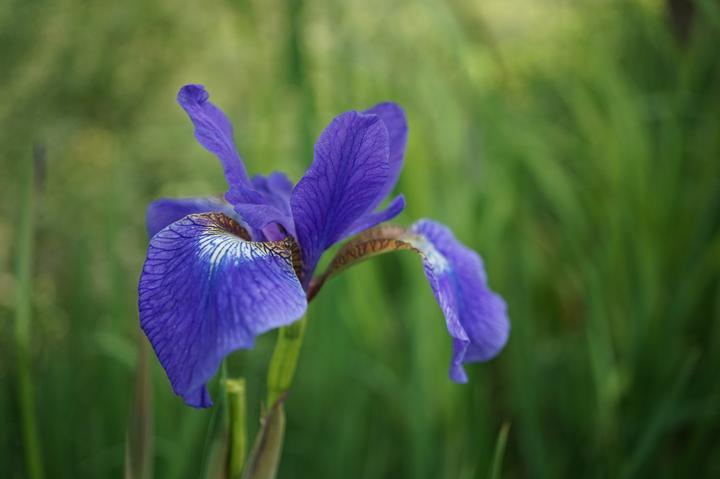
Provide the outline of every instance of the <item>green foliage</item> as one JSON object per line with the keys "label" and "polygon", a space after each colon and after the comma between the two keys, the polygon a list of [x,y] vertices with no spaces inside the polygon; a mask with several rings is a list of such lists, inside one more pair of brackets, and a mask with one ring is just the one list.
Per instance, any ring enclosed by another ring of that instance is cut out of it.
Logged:
{"label": "green foliage", "polygon": [[[190,124],[173,99],[182,83],[203,82],[234,122],[237,142],[251,173],[285,169],[296,181],[310,162],[312,141],[335,113],[392,98],[407,109],[411,130],[405,169],[399,185],[409,204],[399,223],[426,216],[441,220],[484,256],[491,284],[508,301],[513,329],[507,350],[493,362],[469,367],[470,384],[458,387],[446,378],[451,342],[414,254],[387,255],[351,269],[327,285],[310,307],[305,341],[286,406],[287,428],[279,477],[350,477],[475,478],[489,473],[501,424],[512,423],[502,464],[503,477],[720,477],[720,322],[720,72],[718,7],[710,0],[699,1],[692,36],[682,44],[672,36],[662,5],[655,2],[349,1],[215,0],[179,9],[171,0],[98,3],[70,0],[6,1],[0,12],[0,390],[0,469],[5,477],[28,477],[18,390],[18,352],[14,339],[16,295],[26,290],[18,274],[18,224],[34,224],[32,295],[28,354],[42,461],[47,478],[116,477],[122,474],[137,355],[136,285],[145,252],[144,207],[153,198],[221,192],[225,186],[219,164],[195,142]],[[206,433],[213,412],[188,409],[174,396],[157,361],[150,356],[153,390],[155,475],[168,479],[200,477]],[[274,334],[268,334],[252,352],[239,352],[228,360],[228,375],[247,377],[248,418],[259,417]],[[45,145],[48,160],[31,221],[22,218],[23,176],[36,144]],[[249,419],[249,438],[259,426]]]}

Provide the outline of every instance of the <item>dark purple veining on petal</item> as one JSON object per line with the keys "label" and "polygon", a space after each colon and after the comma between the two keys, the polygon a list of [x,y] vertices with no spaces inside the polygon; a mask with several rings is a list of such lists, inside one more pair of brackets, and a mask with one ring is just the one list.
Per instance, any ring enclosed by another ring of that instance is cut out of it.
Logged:
{"label": "dark purple veining on petal", "polygon": [[365,115],[352,111],[336,117],[321,135],[315,146],[315,157],[313,163],[293,191],[291,205],[298,240],[302,249],[306,279],[310,277],[322,252],[342,238],[342,234],[360,217],[370,209],[387,180],[388,162],[388,132],[382,121],[376,115]]}
{"label": "dark purple veining on petal", "polygon": [[174,391],[190,405],[196,407],[209,407],[211,403],[205,386],[227,354],[237,349],[252,347],[256,336],[274,328],[289,324],[301,317],[306,308],[306,297],[294,270],[291,245],[285,242],[259,243],[242,239],[249,237],[239,224],[222,214],[211,213],[187,216],[163,229],[152,238],[139,284],[139,309],[141,326],[151,343],[172,384]]}
{"label": "dark purple veining on petal", "polygon": [[[313,163],[294,189],[290,180],[281,172],[249,179],[234,143],[232,125],[222,111],[209,101],[209,95],[202,85],[185,85],[178,94],[178,101],[194,123],[197,140],[221,160],[229,188],[224,198],[159,199],[148,207],[148,231],[152,237],[139,285],[140,324],[150,340],[177,394],[194,407],[209,407],[212,403],[205,385],[226,355],[235,349],[252,347],[255,337],[268,330],[291,323],[304,313],[307,303],[306,295],[314,296],[327,278],[362,259],[388,251],[408,248],[420,254],[428,281],[444,316],[454,346],[449,375],[455,382],[467,382],[464,363],[490,359],[505,346],[510,329],[505,302],[488,287],[481,257],[458,241],[446,226],[427,220],[419,221],[409,230],[389,225],[372,228],[398,215],[406,205],[403,195],[396,196],[383,210],[376,210],[396,185],[402,166],[407,140],[407,123],[403,110],[395,103],[381,103],[363,113],[347,112],[335,118],[317,140]],[[322,253],[342,239],[359,233],[363,233],[342,247],[326,272],[311,283],[312,274]]]}
{"label": "dark purple veining on petal", "polygon": [[388,130],[389,138],[389,143],[388,174],[387,179],[383,187],[379,192],[374,205],[372,207],[374,210],[391,193],[397,182],[402,169],[407,141],[408,135],[408,129],[406,117],[404,111],[398,104],[391,102],[384,102],[364,111],[365,114],[374,114],[380,117]]}
{"label": "dark purple veining on petal", "polygon": [[462,365],[469,362],[486,361],[495,356],[504,346],[509,335],[510,325],[507,315],[507,308],[503,299],[489,288],[482,260],[478,254],[458,241],[447,227],[436,222],[428,220],[419,220],[410,230],[428,243],[418,245],[424,252],[423,260],[426,274],[438,302],[445,315],[450,334],[453,338],[453,357],[449,373],[452,380],[456,382],[467,382],[467,377]]}

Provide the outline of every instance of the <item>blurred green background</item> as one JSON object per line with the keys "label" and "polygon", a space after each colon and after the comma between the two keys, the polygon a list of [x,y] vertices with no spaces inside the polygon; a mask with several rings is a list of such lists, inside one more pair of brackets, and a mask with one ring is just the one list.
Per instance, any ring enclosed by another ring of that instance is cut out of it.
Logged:
{"label": "blurred green background", "polygon": [[[0,394],[0,477],[29,477],[20,400],[31,384],[40,457],[46,478],[120,477],[123,473],[126,434],[138,354],[137,281],[145,253],[144,209],[156,197],[220,193],[226,188],[219,163],[196,143],[189,120],[175,102],[176,90],[186,82],[204,83],[235,124],[236,142],[251,173],[285,170],[296,182],[310,162],[313,141],[335,114],[392,99],[405,107],[411,128],[405,168],[397,190],[405,193],[409,207],[396,221],[406,225],[424,215],[441,220],[484,256],[492,287],[507,299],[513,327],[508,347],[495,361],[469,366],[470,384],[457,386],[446,378],[451,342],[416,257],[402,252],[360,265],[329,283],[309,309],[309,326],[288,407],[288,428],[280,478],[487,478],[500,425],[511,423],[502,475],[508,478],[720,477],[720,4],[713,0],[692,2],[571,0],[277,1],[246,0],[195,2],[154,1],[4,0],[0,6]],[[174,395],[155,357],[151,356],[155,477],[200,478],[211,411],[190,410]],[[229,374],[248,378],[251,433],[255,428],[274,336],[268,333],[254,350],[233,354]],[[41,158],[32,195],[26,180],[33,157]]]}

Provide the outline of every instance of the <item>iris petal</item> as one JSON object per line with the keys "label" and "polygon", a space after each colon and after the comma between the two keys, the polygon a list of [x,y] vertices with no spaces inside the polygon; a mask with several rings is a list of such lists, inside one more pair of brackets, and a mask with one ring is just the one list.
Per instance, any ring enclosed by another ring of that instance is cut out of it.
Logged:
{"label": "iris petal", "polygon": [[[195,135],[201,145],[218,157],[221,161],[229,189],[224,198],[235,208],[235,210],[252,229],[254,237],[259,240],[270,239],[278,239],[276,235],[269,239],[265,231],[268,224],[275,223],[281,224],[285,231],[292,232],[293,226],[289,209],[289,192],[284,204],[277,204],[283,189],[288,189],[289,180],[280,173],[272,173],[264,185],[272,191],[256,190],[257,182],[251,183],[235,146],[232,125],[222,110],[209,101],[209,94],[202,85],[190,84],[181,88],[177,96],[178,102],[187,113],[195,127]],[[271,228],[267,231],[274,231],[278,228]]]}
{"label": "iris petal", "polygon": [[247,174],[234,142],[232,124],[221,110],[209,101],[209,94],[202,85],[190,84],[182,87],[177,96],[177,101],[187,113],[195,127],[195,135],[200,144],[219,158],[222,164],[231,192],[236,188],[245,189],[250,185]]}
{"label": "iris petal", "polygon": [[362,112],[368,114],[374,114],[380,117],[384,123],[388,131],[389,137],[389,162],[388,175],[385,184],[378,194],[373,209],[377,207],[390,193],[397,183],[403,164],[408,134],[408,129],[406,117],[404,111],[398,104],[390,102],[384,102]]}
{"label": "iris petal", "polygon": [[[236,210],[248,223],[253,224],[255,228],[262,229],[265,237],[271,240],[281,239],[287,234],[295,236],[294,222],[292,216],[290,201],[293,185],[287,176],[281,172],[274,172],[267,176],[255,175],[252,179],[252,184],[255,190],[262,195],[263,206],[248,204],[235,205]],[[284,233],[278,228],[273,223],[279,224],[284,229]]]}
{"label": "iris petal", "polygon": [[265,203],[276,207],[284,214],[291,216],[290,201],[293,186],[292,182],[284,173],[275,171],[266,177],[262,175],[255,175],[252,179],[252,184],[255,190],[262,194],[265,199]]}
{"label": "iris petal", "polygon": [[220,212],[240,222],[240,220],[229,203],[219,196],[208,196],[208,197],[170,198],[161,198],[151,203],[148,207],[146,215],[146,224],[149,238],[153,236],[162,229],[178,220],[190,214],[213,212]]}
{"label": "iris petal", "polygon": [[223,358],[233,350],[251,348],[256,336],[271,329],[289,324],[301,317],[307,306],[305,294],[293,268],[291,241],[268,243],[251,242],[247,233],[240,225],[223,214],[209,213],[186,216],[157,233],[151,240],[139,285],[139,306],[141,326],[151,343],[172,384],[174,391],[190,405],[196,407],[208,407],[212,404],[205,385],[218,368]]}
{"label": "iris petal", "polygon": [[351,226],[348,231],[343,234],[343,238],[349,237],[387,221],[391,220],[403,211],[405,207],[405,197],[401,194],[394,198],[385,209],[371,213],[366,214],[356,220]]}
{"label": "iris petal", "polygon": [[456,382],[467,382],[467,377],[463,367],[464,363],[490,360],[503,348],[507,340],[510,328],[506,305],[503,299],[489,288],[482,260],[478,254],[458,241],[446,226],[430,220],[422,220],[415,223],[410,230],[422,239],[414,244],[422,253],[425,272],[434,294],[445,316],[449,332],[453,339],[453,356],[449,373],[452,380]]}
{"label": "iris petal", "polygon": [[407,124],[404,112],[400,106],[394,103],[386,102],[377,105],[363,112],[367,114],[374,114],[380,117],[388,130],[389,138],[388,176],[382,188],[378,191],[377,196],[366,213],[356,220],[347,232],[343,234],[341,239],[351,236],[395,217],[402,212],[405,206],[405,201],[402,195],[395,197],[384,210],[374,211],[385,199],[395,187],[402,168],[408,132]]}
{"label": "iris petal", "polygon": [[379,193],[386,183],[388,171],[388,132],[382,120],[377,115],[366,115],[353,111],[338,115],[324,131],[316,143],[314,161],[304,176],[297,184],[292,194],[291,205],[298,240],[303,252],[305,278],[309,278],[322,252],[341,239],[344,232],[359,218],[372,209]]}
{"label": "iris petal", "polygon": [[353,265],[377,255],[400,250],[413,250],[421,256],[426,276],[436,299],[445,317],[446,325],[452,340],[453,351],[449,373],[451,379],[456,382],[467,382],[467,377],[462,364],[491,359],[503,348],[507,340],[510,328],[505,303],[502,298],[489,289],[482,261],[479,255],[459,242],[447,227],[429,220],[420,220],[409,230],[388,223],[365,231],[339,249],[326,271],[312,282],[307,295],[311,300],[322,287],[326,280]]}
{"label": "iris petal", "polygon": [[[253,238],[260,240],[276,241],[284,238],[287,234],[294,235],[293,221],[291,217],[284,214],[276,207],[263,204],[236,204],[234,207],[235,212],[246,222],[253,227]],[[284,235],[278,228],[268,229],[276,223],[282,225],[286,232]],[[272,234],[268,234],[269,231],[277,231],[278,233]]]}

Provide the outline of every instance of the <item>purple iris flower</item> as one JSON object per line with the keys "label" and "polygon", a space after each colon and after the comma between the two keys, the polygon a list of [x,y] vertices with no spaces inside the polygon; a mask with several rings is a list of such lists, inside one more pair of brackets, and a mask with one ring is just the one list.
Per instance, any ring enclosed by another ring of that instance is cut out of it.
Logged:
{"label": "purple iris flower", "polygon": [[[489,289],[480,255],[460,243],[445,225],[422,219],[408,229],[380,224],[398,215],[406,205],[402,194],[393,198],[385,209],[377,209],[396,184],[402,166],[407,138],[407,123],[402,109],[394,103],[382,103],[362,112],[352,111],[339,115],[325,128],[315,146],[314,161],[295,187],[284,173],[249,177],[234,144],[232,125],[222,111],[209,101],[209,95],[202,85],[185,85],[176,98],[193,123],[197,140],[221,161],[229,187],[225,196],[158,200],[150,205],[147,215],[148,232],[151,238],[139,285],[140,322],[170,380],[174,391],[193,407],[209,407],[212,403],[206,386],[225,356],[238,349],[251,349],[258,335],[298,320],[326,279],[354,263],[372,255],[400,249],[416,251],[421,257],[427,279],[445,317],[453,348],[449,377],[457,383],[468,381],[462,364],[491,359],[504,347],[510,330],[504,300]],[[324,274],[314,275],[320,256],[331,246],[354,235],[339,251]]]}

